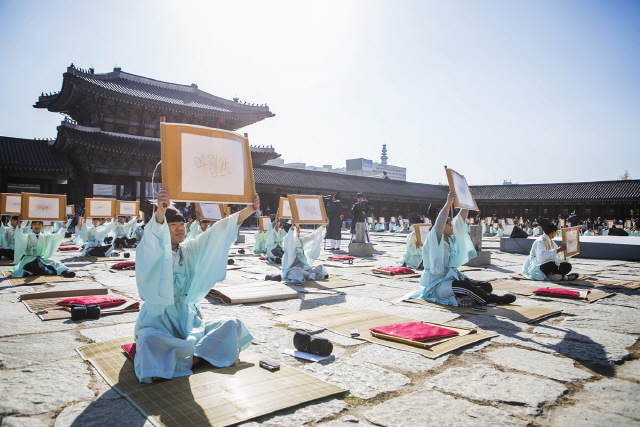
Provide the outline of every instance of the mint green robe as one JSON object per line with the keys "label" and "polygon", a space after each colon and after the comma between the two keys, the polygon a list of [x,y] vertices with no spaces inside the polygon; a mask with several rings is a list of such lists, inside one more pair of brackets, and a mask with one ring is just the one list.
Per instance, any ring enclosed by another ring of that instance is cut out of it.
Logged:
{"label": "mint green robe", "polygon": [[12,276],[17,278],[29,275],[24,269],[25,265],[39,258],[42,263],[55,269],[57,275],[68,269],[64,264],[54,261],[51,257],[57,250],[65,235],[65,229],[61,226],[55,234],[40,232],[38,238],[33,231],[23,232],[30,226],[30,222],[26,221],[16,227],[14,234],[15,243],[14,254],[14,264]]}

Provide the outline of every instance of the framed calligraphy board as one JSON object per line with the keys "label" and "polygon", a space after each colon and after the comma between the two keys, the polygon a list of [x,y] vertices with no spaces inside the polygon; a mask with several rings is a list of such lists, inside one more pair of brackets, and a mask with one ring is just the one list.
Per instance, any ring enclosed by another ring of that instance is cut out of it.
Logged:
{"label": "framed calligraphy board", "polygon": [[277,216],[278,218],[289,219],[293,218],[291,210],[290,205],[289,199],[281,197],[279,201],[278,215]]}
{"label": "framed calligraphy board", "polygon": [[611,229],[613,226],[615,222],[614,220],[605,220],[606,224],[608,229]]}
{"label": "framed calligraphy board", "polygon": [[465,177],[453,170],[445,167],[450,190],[456,192],[456,197],[454,200],[454,206],[463,209],[468,209],[477,211],[479,210],[471,190],[468,185]]}
{"label": "framed calligraphy board", "polygon": [[227,205],[219,203],[196,203],[197,218],[201,221],[203,220],[208,221],[219,221],[227,216]]}
{"label": "framed calligraphy board", "polygon": [[558,227],[560,228],[564,228],[566,224],[566,223],[565,219],[559,218],[558,221]]}
{"label": "framed calligraphy board", "polygon": [[632,228],[632,224],[631,220],[625,220],[625,228],[630,229]]}
{"label": "framed calligraphy board", "polygon": [[289,195],[288,198],[293,220],[298,224],[324,224],[328,223],[323,200],[321,196],[311,195]]}
{"label": "framed calligraphy board", "polygon": [[21,215],[21,203],[22,199],[21,194],[9,193],[2,193],[0,197],[1,197],[0,212],[3,215]]}
{"label": "framed calligraphy board", "polygon": [[385,223],[385,218],[383,217],[379,217],[378,219],[378,223]]}
{"label": "framed calligraphy board", "polygon": [[255,188],[249,142],[244,136],[226,130],[176,123],[161,123],[162,182],[164,187],[168,189],[171,200],[186,202],[192,201],[243,204],[252,204]]}
{"label": "framed calligraphy board", "polygon": [[367,217],[367,223],[369,224],[373,224],[374,220],[374,218],[372,217]]}
{"label": "framed calligraphy board", "polygon": [[66,215],[71,216],[75,215],[75,212],[74,205],[67,205],[66,208]]}
{"label": "framed calligraphy board", "polygon": [[261,216],[257,219],[259,219],[259,228],[260,232],[266,232],[268,228],[271,224],[271,218],[268,216]]}
{"label": "framed calligraphy board", "polygon": [[110,218],[115,217],[116,207],[116,199],[106,198],[85,198],[85,214],[86,218]]}
{"label": "framed calligraphy board", "polygon": [[390,217],[390,222],[392,223],[396,223],[397,221],[396,217],[392,217],[394,216]]}
{"label": "framed calligraphy board", "polygon": [[580,239],[579,241],[580,233],[580,226],[566,228],[562,230],[562,243],[567,246],[564,252],[564,257],[570,257],[579,254],[580,250]]}
{"label": "framed calligraphy board", "polygon": [[39,194],[33,193],[22,193],[21,198],[21,208],[20,219],[24,221],[66,221],[66,195]]}
{"label": "framed calligraphy board", "polygon": [[417,223],[413,225],[416,236],[416,247],[422,247],[427,240],[428,235],[432,226],[431,224],[427,224],[423,223],[419,224]]}
{"label": "framed calligraphy board", "polygon": [[117,200],[117,212],[116,216],[136,216],[139,211],[139,201],[121,201]]}

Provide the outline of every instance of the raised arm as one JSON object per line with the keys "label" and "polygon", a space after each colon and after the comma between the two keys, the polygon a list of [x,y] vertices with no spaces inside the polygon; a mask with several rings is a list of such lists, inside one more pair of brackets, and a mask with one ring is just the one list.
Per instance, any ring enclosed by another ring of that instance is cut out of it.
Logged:
{"label": "raised arm", "polygon": [[454,200],[455,196],[455,192],[451,191],[447,195],[447,200],[441,211],[440,211],[433,227],[432,232],[435,231],[439,242],[444,234],[444,230],[449,212]]}
{"label": "raised arm", "polygon": [[238,224],[239,226],[243,221],[254,213],[259,209],[260,205],[260,201],[259,197],[257,193],[255,193],[253,198],[252,205],[249,205],[245,208],[239,212],[237,225]]}

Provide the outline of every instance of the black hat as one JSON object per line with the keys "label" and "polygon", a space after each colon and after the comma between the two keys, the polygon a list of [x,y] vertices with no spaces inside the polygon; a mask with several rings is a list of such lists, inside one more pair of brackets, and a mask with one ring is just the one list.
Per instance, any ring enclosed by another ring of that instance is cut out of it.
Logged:
{"label": "black hat", "polygon": [[334,198],[334,199],[339,200],[341,199],[341,194],[339,191],[335,193]]}
{"label": "black hat", "polygon": [[169,206],[165,212],[165,216],[167,223],[171,223],[180,222],[184,223],[185,221],[184,217],[180,211],[176,208],[172,206]]}
{"label": "black hat", "polygon": [[357,195],[358,198],[362,198],[363,197],[363,193],[362,192],[358,192]]}

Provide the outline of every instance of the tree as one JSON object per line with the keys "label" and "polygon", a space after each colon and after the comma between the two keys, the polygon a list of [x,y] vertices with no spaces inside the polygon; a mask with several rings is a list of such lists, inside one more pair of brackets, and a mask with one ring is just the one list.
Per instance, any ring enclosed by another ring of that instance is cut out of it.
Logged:
{"label": "tree", "polygon": [[629,174],[628,170],[625,170],[624,174],[618,177],[619,180],[630,180],[631,178],[630,174]]}

